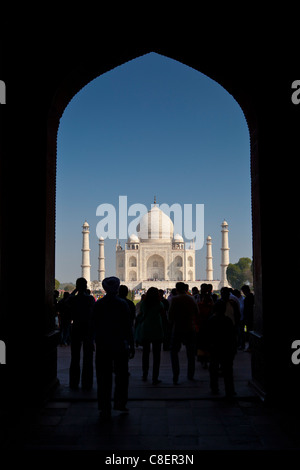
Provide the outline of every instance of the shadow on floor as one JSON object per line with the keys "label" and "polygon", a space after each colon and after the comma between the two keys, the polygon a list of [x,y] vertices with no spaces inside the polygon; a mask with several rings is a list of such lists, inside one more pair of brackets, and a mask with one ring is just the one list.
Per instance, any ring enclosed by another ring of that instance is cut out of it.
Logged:
{"label": "shadow on floor", "polygon": [[235,359],[234,369],[235,383],[237,395],[234,404],[224,401],[223,380],[220,376],[220,393],[217,397],[210,394],[208,370],[197,362],[195,381],[187,381],[186,376],[186,358],[184,349],[180,354],[181,373],[179,386],[173,386],[169,352],[163,352],[160,373],[161,384],[155,386],[141,380],[141,359],[142,351],[138,349],[134,359],[130,361],[129,414],[113,411],[112,418],[107,422],[100,421],[98,414],[96,396],[96,380],[92,392],[85,392],[80,389],[72,392],[68,386],[68,372],[70,361],[70,347],[58,347],[58,376],[60,383],[51,399],[37,412],[31,409],[25,412],[20,424],[6,440],[5,448],[11,450],[96,450],[108,455],[116,455],[126,451],[133,453],[145,452],[151,455],[155,452],[191,452],[197,459],[201,451],[218,451],[290,450],[300,448],[296,421],[286,414],[277,410],[265,407],[249,385],[250,373],[250,353],[240,351]]}

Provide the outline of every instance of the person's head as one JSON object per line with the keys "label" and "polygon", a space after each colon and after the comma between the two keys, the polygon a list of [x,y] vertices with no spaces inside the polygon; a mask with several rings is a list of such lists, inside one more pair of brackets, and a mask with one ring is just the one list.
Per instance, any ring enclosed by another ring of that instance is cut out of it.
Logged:
{"label": "person's head", "polygon": [[181,294],[186,293],[186,284],[182,282],[180,282],[180,281],[176,283],[176,289],[178,294]]}
{"label": "person's head", "polygon": [[242,291],[245,296],[246,296],[250,293],[250,289],[249,285],[243,285],[241,288]]}
{"label": "person's head", "polygon": [[200,287],[200,291],[201,295],[205,295],[207,293],[208,289],[208,285],[206,283],[202,283]]}
{"label": "person's head", "polygon": [[192,294],[195,295],[199,294],[199,289],[195,286],[196,287],[192,287]]}
{"label": "person's head", "polygon": [[85,292],[87,288],[87,280],[85,278],[81,277],[76,280],[76,288],[78,292]]}
{"label": "person's head", "polygon": [[151,304],[159,303],[160,302],[160,298],[158,289],[155,287],[150,287],[146,293],[145,302],[150,305]]}
{"label": "person's head", "polygon": [[221,295],[221,299],[226,302],[227,301],[229,300],[230,295],[230,291],[228,287],[222,287],[220,293]]}
{"label": "person's head", "polygon": [[102,283],[103,288],[107,294],[111,294],[116,295],[118,292],[120,284],[120,279],[114,276],[110,276],[112,277],[108,277],[103,280]]}
{"label": "person's head", "polygon": [[129,291],[127,286],[125,285],[120,285],[119,288],[119,293],[118,295],[123,298],[126,298],[128,294]]}
{"label": "person's head", "polygon": [[238,298],[242,297],[241,296],[241,294],[240,290],[236,289],[233,289],[232,294],[233,292],[233,296],[234,295]]}
{"label": "person's head", "polygon": [[163,289],[159,289],[159,295],[160,299],[163,299],[164,297],[164,290]]}

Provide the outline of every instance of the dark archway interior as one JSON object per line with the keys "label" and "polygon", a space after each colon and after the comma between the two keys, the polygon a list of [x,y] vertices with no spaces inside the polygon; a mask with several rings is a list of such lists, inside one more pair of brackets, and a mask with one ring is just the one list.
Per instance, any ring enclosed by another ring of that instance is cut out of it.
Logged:
{"label": "dark archway interior", "polygon": [[[251,142],[251,159],[254,277],[256,297],[252,363],[252,381],[262,397],[277,400],[285,395],[295,400],[300,391],[299,372],[291,363],[291,345],[298,333],[298,313],[293,306],[291,295],[293,284],[289,281],[297,254],[297,248],[291,247],[292,255],[287,256],[283,243],[283,236],[293,237],[295,232],[293,206],[295,200],[293,192],[297,186],[293,172],[293,162],[299,153],[296,128],[298,110],[290,101],[290,86],[295,78],[294,72],[276,50],[269,50],[267,61],[260,61],[260,50],[249,48],[241,57],[239,45],[227,47],[225,39],[217,55],[208,47],[204,50],[196,45],[187,44],[185,48],[167,45],[144,47],[138,43],[125,49],[115,46],[85,45],[69,44],[67,48],[51,46],[43,55],[31,49],[30,55],[25,52],[28,45],[25,38],[15,56],[14,64],[5,56],[3,60],[5,74],[2,78],[7,82],[7,105],[1,112],[1,305],[0,327],[1,339],[6,343],[7,365],[0,368],[2,404],[14,398],[19,404],[28,400],[39,401],[56,382],[56,351],[57,339],[54,329],[53,307],[55,226],[56,139],[60,119],[65,108],[74,95],[92,79],[125,62],[152,51],[170,57],[204,73],[224,87],[240,104],[248,124]],[[20,69],[31,71],[19,80]],[[288,189],[283,185],[289,182]]]}

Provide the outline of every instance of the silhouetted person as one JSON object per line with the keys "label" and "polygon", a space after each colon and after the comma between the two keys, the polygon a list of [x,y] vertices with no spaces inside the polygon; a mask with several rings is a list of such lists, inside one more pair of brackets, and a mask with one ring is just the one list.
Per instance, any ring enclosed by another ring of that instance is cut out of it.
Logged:
{"label": "silhouetted person", "polygon": [[141,300],[136,304],[136,315],[134,329],[134,339],[137,347],[141,345],[139,341],[139,335],[141,324],[141,320],[142,318],[140,310],[142,304],[146,296],[146,295],[144,292],[141,296]]}
{"label": "silhouetted person", "polygon": [[213,285],[210,283],[208,283],[207,286],[207,291],[210,296],[212,296],[213,292]]}
{"label": "silhouetted person", "polygon": [[169,311],[169,321],[171,324],[171,336],[170,349],[173,377],[173,383],[177,385],[180,370],[178,354],[181,348],[181,344],[185,344],[188,363],[188,370],[187,374],[189,380],[193,380],[195,371],[195,324],[198,311],[197,305],[192,296],[186,293],[186,285],[182,282],[177,282],[176,285],[177,295],[173,297],[171,303]]}
{"label": "silhouetted person", "polygon": [[92,323],[92,312],[95,301],[93,297],[87,293],[87,282],[85,278],[78,278],[76,281],[76,287],[67,300],[71,324],[71,361],[69,373],[69,381],[70,387],[74,389],[78,388],[80,381],[80,358],[81,346],[83,349],[83,355],[81,379],[82,388],[88,390],[92,388],[93,380],[93,352]]}
{"label": "silhouetted person", "polygon": [[249,332],[253,329],[253,325],[254,303],[254,294],[250,292],[250,288],[248,285],[244,285],[240,288],[245,296],[244,301],[244,321],[246,328],[245,340],[249,343]]}
{"label": "silhouetted person", "polygon": [[195,286],[193,287],[192,288],[192,296],[193,296],[195,301],[198,302],[200,300],[200,296],[199,289]]}
{"label": "silhouetted person", "polygon": [[176,288],[173,288],[170,293],[167,299],[169,303],[170,304],[174,296],[175,297],[177,295],[177,291]]}
{"label": "silhouetted person", "polygon": [[161,382],[158,378],[159,374],[161,350],[161,346],[164,336],[162,318],[164,311],[163,303],[161,303],[158,289],[154,287],[150,287],[147,292],[144,300],[141,305],[140,312],[141,329],[139,338],[143,348],[142,359],[143,381],[147,380],[149,368],[149,364],[150,348],[152,343],[153,364],[152,381],[154,385]]}
{"label": "silhouetted person", "polygon": [[199,296],[200,294],[200,299],[205,295],[207,295],[208,291],[208,284],[204,283],[202,283],[200,287],[200,291]]}
{"label": "silhouetted person", "polygon": [[233,362],[237,347],[236,335],[235,328],[231,319],[225,315],[226,308],[226,304],[223,300],[219,300],[214,304],[213,313],[207,322],[207,331],[208,347],[210,355],[209,369],[210,377],[210,388],[213,393],[219,393],[218,383],[219,367],[221,367],[224,379],[225,391],[226,397],[230,399],[234,397]]}
{"label": "silhouetted person", "polygon": [[189,284],[186,284],[185,282],[185,291],[188,295],[192,295],[189,291]]}
{"label": "silhouetted person", "polygon": [[164,297],[164,293],[163,289],[159,289],[159,293],[160,301],[163,305],[162,322],[164,334],[163,345],[163,350],[167,352],[170,348],[170,325],[168,319],[169,301]]}
{"label": "silhouetted person", "polygon": [[113,375],[113,371],[115,374],[114,405],[114,409],[126,412],[127,410],[129,376],[128,373],[128,359],[134,357],[134,345],[132,328],[130,316],[130,311],[126,301],[117,296],[120,283],[119,278],[113,276],[106,278],[101,282],[106,295],[95,303],[93,314],[93,324],[96,346],[96,362],[97,390],[98,408],[101,412],[101,416],[107,419],[111,414],[112,385]]}
{"label": "silhouetted person", "polygon": [[71,322],[69,312],[68,303],[67,301],[70,295],[69,292],[64,292],[63,298],[62,299],[58,301],[57,308],[59,320],[60,332],[60,344],[63,345],[69,345],[70,343],[71,329]]}
{"label": "silhouetted person", "polygon": [[199,300],[197,303],[198,309],[198,313],[196,325],[197,334],[196,335],[197,357],[200,362],[204,368],[207,368],[208,359],[207,342],[207,333],[206,335],[207,322],[209,318],[212,313],[214,303],[213,302],[211,294],[207,284],[201,284],[201,293],[199,296]]}
{"label": "silhouetted person", "polygon": [[238,333],[238,329],[240,321],[240,308],[238,304],[238,299],[235,299],[235,300],[231,298],[231,292],[229,288],[227,287],[222,287],[220,292],[221,294],[221,300],[225,301],[226,306],[225,315],[229,317],[231,319],[236,330],[236,334]]}
{"label": "silhouetted person", "polygon": [[[53,293],[53,317],[51,318],[52,324],[51,326],[54,328],[55,326],[59,326],[58,309],[57,311],[58,305],[59,291],[55,289]],[[57,320],[57,324],[56,322]]]}
{"label": "silhouetted person", "polygon": [[135,308],[136,306],[136,318],[140,313],[140,307],[142,302],[145,298],[146,294],[144,292],[141,296],[140,301],[136,303]]}
{"label": "silhouetted person", "polygon": [[127,286],[125,285],[120,285],[119,287],[118,296],[127,302],[130,312],[131,323],[133,327],[134,325],[134,324],[136,316],[136,309],[135,305],[133,301],[127,298],[128,293],[129,291]]}
{"label": "silhouetted person", "polygon": [[244,298],[241,294],[240,290],[234,288],[233,292],[234,296],[239,300],[240,310],[240,320],[238,330],[238,349],[240,350],[244,350],[245,348],[245,332],[244,311]]}

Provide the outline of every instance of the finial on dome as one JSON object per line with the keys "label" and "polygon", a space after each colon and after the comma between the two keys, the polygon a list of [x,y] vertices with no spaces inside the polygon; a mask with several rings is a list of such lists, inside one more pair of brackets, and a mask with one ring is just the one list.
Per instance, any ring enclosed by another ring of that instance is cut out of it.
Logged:
{"label": "finial on dome", "polygon": [[154,205],[156,205],[156,196],[154,196]]}

